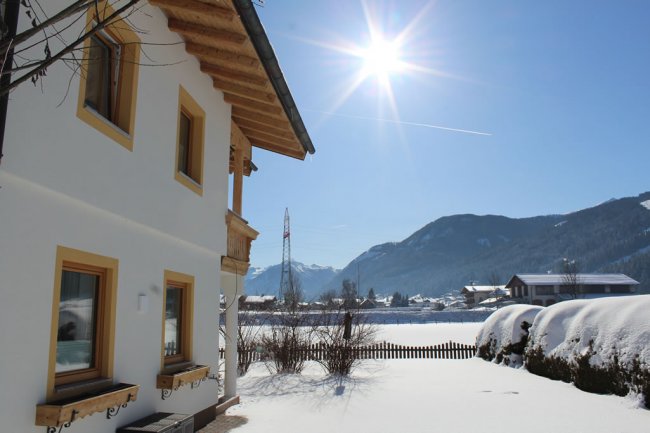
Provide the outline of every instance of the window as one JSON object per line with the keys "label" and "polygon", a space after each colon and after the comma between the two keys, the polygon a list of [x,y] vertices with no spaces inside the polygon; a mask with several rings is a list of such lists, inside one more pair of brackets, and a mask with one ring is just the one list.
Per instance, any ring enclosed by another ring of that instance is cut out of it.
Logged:
{"label": "window", "polygon": [[533,292],[537,295],[553,295],[554,293],[554,286],[536,286],[535,288],[535,292]]}
{"label": "window", "polygon": [[205,113],[192,97],[180,86],[179,98],[178,131],[176,154],[176,170],[175,179],[199,195],[202,195],[203,169],[204,127],[204,123]]}
{"label": "window", "polygon": [[191,361],[192,343],[193,309],[193,290],[194,280],[191,276],[165,270],[165,284],[163,316],[163,367],[185,361]]}
{"label": "window", "polygon": [[113,41],[106,34],[98,33],[90,38],[90,46],[88,56],[88,61],[86,68],[85,105],[93,109],[102,116],[113,123],[116,123],[117,117],[118,94],[117,90],[119,82],[119,72],[120,46]]}
{"label": "window", "polygon": [[111,377],[112,371],[117,271],[118,260],[81,251],[58,246],[55,273],[48,383],[48,396],[53,397],[59,387],[87,380]]}
{"label": "window", "polygon": [[[124,21],[120,21],[119,25],[109,25],[86,40],[84,47],[77,116],[88,124],[116,141],[128,149],[132,151],[135,116],[140,40]],[[99,3],[99,7],[89,8],[87,19],[87,30],[115,11],[104,1]],[[99,10],[100,20],[96,18]]]}

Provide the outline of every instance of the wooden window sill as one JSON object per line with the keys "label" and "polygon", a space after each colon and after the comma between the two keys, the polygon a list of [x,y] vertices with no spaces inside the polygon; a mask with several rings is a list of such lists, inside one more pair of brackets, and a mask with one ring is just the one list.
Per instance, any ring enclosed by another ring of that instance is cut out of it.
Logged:
{"label": "wooden window sill", "polygon": [[193,388],[197,387],[200,383],[208,378],[210,367],[202,365],[195,365],[173,373],[169,373],[163,372],[157,376],[156,384],[156,388],[163,390],[162,397],[164,399],[171,395],[171,391],[174,391],[184,385],[191,384]]}
{"label": "wooden window sill", "polygon": [[135,385],[122,383],[118,383],[107,388],[64,399],[59,401],[45,404],[40,404],[36,406],[36,418],[35,425],[41,426],[56,427],[64,426],[69,427],[71,423],[78,419],[102,411],[106,411],[108,419],[117,414],[121,407],[125,407],[128,403],[136,400],[139,389],[139,385]]}

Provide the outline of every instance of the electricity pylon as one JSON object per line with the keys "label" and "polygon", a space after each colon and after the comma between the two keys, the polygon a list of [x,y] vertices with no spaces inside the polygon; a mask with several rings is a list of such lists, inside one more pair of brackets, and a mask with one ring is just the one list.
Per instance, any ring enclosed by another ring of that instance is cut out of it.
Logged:
{"label": "electricity pylon", "polygon": [[288,208],[285,208],[283,239],[283,251],[281,273],[281,277],[278,300],[283,301],[286,293],[290,291],[292,283],[291,254],[290,227],[290,222]]}

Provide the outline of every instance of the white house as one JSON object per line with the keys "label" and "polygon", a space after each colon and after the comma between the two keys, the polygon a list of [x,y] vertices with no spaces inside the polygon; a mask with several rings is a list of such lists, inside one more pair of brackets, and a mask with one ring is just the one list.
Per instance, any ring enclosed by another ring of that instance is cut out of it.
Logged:
{"label": "white house", "polygon": [[610,296],[622,296],[635,294],[639,282],[623,274],[517,274],[513,275],[505,287],[511,290],[513,300],[517,302],[543,306],[548,306],[564,300],[579,298],[596,298]]}
{"label": "white house", "polygon": [[[107,433],[156,412],[182,413],[193,417],[195,430],[214,419],[220,392],[217,379],[220,292],[233,301],[242,294],[251,242],[258,234],[242,217],[242,178],[253,170],[252,146],[299,159],[314,150],[251,0],[142,0],[126,20],[115,21],[85,40],[77,55],[82,68],[77,73],[60,61],[49,67],[40,87],[26,83],[16,88],[9,97],[0,165],[0,348],[0,416],[2,431],[23,433],[53,431]],[[98,17],[110,16],[124,1],[104,1],[59,23],[63,38],[70,42],[95,25]],[[225,398],[236,399],[236,336],[237,301],[226,310],[227,338]],[[50,18],[71,4],[71,0],[50,0],[39,3]],[[23,6],[18,15],[18,34],[32,26]],[[42,44],[21,53],[23,57],[42,55]],[[60,38],[48,41],[53,55],[63,47]],[[232,209],[228,209],[230,172],[233,176]]]}
{"label": "white house", "polygon": [[460,292],[465,298],[465,302],[470,309],[477,306],[484,301],[491,298],[501,298],[509,295],[509,291],[507,290],[505,285],[467,285],[462,288]]}

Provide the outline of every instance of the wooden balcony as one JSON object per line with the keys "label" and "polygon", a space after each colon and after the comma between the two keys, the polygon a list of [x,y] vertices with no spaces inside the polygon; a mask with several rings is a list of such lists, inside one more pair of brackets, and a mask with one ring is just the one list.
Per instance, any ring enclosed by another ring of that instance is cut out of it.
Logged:
{"label": "wooden balcony", "polygon": [[257,238],[258,232],[251,228],[246,221],[234,212],[229,210],[226,216],[227,234],[227,256],[222,257],[221,267],[223,271],[234,273],[240,275],[245,275],[248,271],[250,256],[251,242]]}

